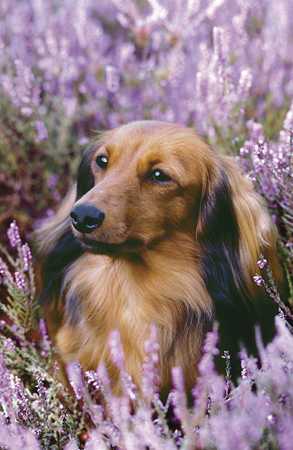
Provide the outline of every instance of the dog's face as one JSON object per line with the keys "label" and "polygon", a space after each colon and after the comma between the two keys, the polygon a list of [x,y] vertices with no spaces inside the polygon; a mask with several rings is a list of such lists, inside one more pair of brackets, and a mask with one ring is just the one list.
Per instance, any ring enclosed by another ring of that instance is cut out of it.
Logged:
{"label": "dog's face", "polygon": [[[81,196],[72,209],[71,214],[74,235],[87,250],[102,253],[128,252],[150,247],[158,240],[171,235],[176,230],[195,231],[194,227],[196,211],[195,203],[199,201],[203,176],[202,154],[208,151],[208,146],[190,130],[176,125],[145,121],[133,123],[107,133],[100,141],[86,152],[79,174],[78,187]],[[86,179],[86,187],[82,184]]]}

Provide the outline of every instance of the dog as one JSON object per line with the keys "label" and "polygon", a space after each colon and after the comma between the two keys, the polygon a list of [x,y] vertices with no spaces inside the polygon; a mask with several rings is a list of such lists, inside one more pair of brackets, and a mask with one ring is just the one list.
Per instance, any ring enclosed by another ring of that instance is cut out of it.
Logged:
{"label": "dog", "polygon": [[[136,121],[104,133],[85,151],[79,169],[76,182],[67,195],[54,219],[37,231],[38,258],[42,266],[42,298],[46,300],[49,329],[64,364],[77,358],[85,370],[95,369],[102,360],[113,382],[113,394],[121,392],[118,370],[111,360],[108,342],[110,332],[118,326],[125,355],[126,370],[140,391],[145,339],[149,339],[150,325],[154,320],[158,329],[159,355],[159,386],[161,390],[170,385],[170,369],[179,364],[183,369],[187,388],[193,388],[198,374],[197,365],[200,358],[205,332],[210,329],[215,319],[219,322],[220,348],[229,350],[232,358],[236,357],[241,342],[254,352],[254,325],[260,324],[265,339],[269,339],[274,332],[273,318],[277,311],[273,302],[263,288],[254,284],[253,277],[259,270],[257,262],[261,253],[268,261],[278,284],[282,277],[276,251],[277,231],[261,199],[253,190],[251,182],[242,175],[235,158],[219,154],[191,129],[178,125],[154,121]],[[55,320],[56,313],[60,321]]]}

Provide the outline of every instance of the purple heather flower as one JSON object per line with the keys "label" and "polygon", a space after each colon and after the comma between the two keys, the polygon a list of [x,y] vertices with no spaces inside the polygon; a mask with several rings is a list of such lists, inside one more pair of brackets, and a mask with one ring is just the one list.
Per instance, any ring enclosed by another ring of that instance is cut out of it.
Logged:
{"label": "purple heather flower", "polygon": [[22,274],[18,272],[16,272],[14,273],[15,277],[15,281],[17,286],[20,290],[24,290],[25,288],[25,281]]}
{"label": "purple heather flower", "polygon": [[38,85],[33,87],[32,96],[32,103],[37,106],[39,106],[41,102],[41,100],[40,95],[42,91],[41,90]]}
{"label": "purple heather flower", "polygon": [[172,433],[172,436],[175,440],[177,446],[180,448],[180,447],[183,442],[183,436],[181,431],[177,429]]}
{"label": "purple heather flower", "polygon": [[47,180],[47,185],[51,190],[55,188],[56,184],[59,179],[59,175],[55,173],[51,175]]}
{"label": "purple heather flower", "polygon": [[[110,447],[110,442],[108,446],[103,436],[103,433],[101,429],[97,428],[95,429],[89,429],[88,434],[88,438],[86,441],[85,446],[85,450],[98,450],[96,449],[103,450],[108,450]],[[64,450],[68,450],[66,448],[66,446]]]}
{"label": "purple heather flower", "polygon": [[241,73],[239,81],[237,90],[237,94],[239,99],[239,101],[245,101],[247,93],[248,93],[251,87],[252,83],[252,76],[251,72],[249,68],[241,70]]}
{"label": "purple heather flower", "polygon": [[79,145],[84,146],[88,145],[89,141],[89,138],[87,137],[83,137],[78,141]]}
{"label": "purple heather flower", "polygon": [[16,59],[14,62],[18,78],[22,81],[22,83],[28,87],[30,89],[34,80],[34,76],[29,66],[25,65],[20,59]]}
{"label": "purple heather flower", "polygon": [[123,350],[121,342],[120,332],[117,330],[113,330],[110,334],[109,344],[110,348],[110,352],[112,360],[116,366],[120,369],[124,370],[124,359],[125,359]]}
{"label": "purple heather flower", "polygon": [[218,59],[222,62],[224,58],[223,55],[224,34],[224,29],[221,27],[217,27],[216,25],[213,29],[214,53]]}
{"label": "purple heather flower", "polygon": [[11,223],[9,228],[7,231],[7,235],[9,239],[10,243],[11,246],[14,247],[21,243],[20,235],[19,234],[19,230],[15,222],[15,221]]}
{"label": "purple heather flower", "polygon": [[30,117],[32,113],[32,109],[31,108],[27,106],[28,107],[22,107],[20,108],[20,112],[24,115],[28,117]]}
{"label": "purple heather flower", "polygon": [[70,441],[65,445],[64,450],[77,450],[80,448],[77,445],[76,441],[74,439],[70,439]]}
{"label": "purple heather flower", "polygon": [[42,121],[38,120],[34,121],[34,123],[37,130],[38,134],[35,140],[37,141],[35,142],[40,142],[43,140],[48,139],[48,133],[45,125]]}
{"label": "purple heather flower", "polygon": [[106,73],[106,84],[107,90],[111,93],[115,93],[118,91],[119,87],[119,83],[120,77],[118,72],[116,68],[112,66],[108,65],[105,69]]}
{"label": "purple heather flower", "polygon": [[257,262],[258,266],[262,269],[267,265],[267,261],[266,259],[262,259]]}
{"label": "purple heather flower", "polygon": [[181,392],[185,392],[185,385],[183,371],[181,367],[173,367],[171,370],[172,383],[176,390],[180,391]]}
{"label": "purple heather flower", "polygon": [[144,398],[151,402],[155,393],[158,391],[158,386],[159,381],[157,363],[158,365],[159,359],[158,352],[160,348],[159,344],[157,342],[157,337],[158,331],[157,327],[153,324],[151,324],[151,332],[150,339],[147,339],[144,343],[144,348],[147,355],[144,358],[144,362],[142,366],[143,373],[142,376],[142,390]]}
{"label": "purple heather flower", "polygon": [[21,248],[23,260],[24,266],[23,265],[23,270],[24,272],[28,271],[32,261],[32,256],[31,251],[27,243],[25,243]]}
{"label": "purple heather flower", "polygon": [[280,450],[291,450],[292,448],[293,437],[292,416],[286,416],[284,412],[279,419],[277,427],[278,429],[278,441]]}
{"label": "purple heather flower", "polygon": [[47,355],[48,350],[50,347],[52,343],[49,339],[47,332],[47,328],[44,319],[41,318],[39,322],[39,327],[41,332],[42,338],[43,349],[41,352],[41,356],[44,357]]}
{"label": "purple heather flower", "polygon": [[259,286],[265,285],[263,284],[265,283],[263,279],[260,275],[255,275],[253,278],[254,282]]}
{"label": "purple heather flower", "polygon": [[6,268],[2,259],[0,257],[0,284],[1,284],[3,280],[3,284],[5,281]]}
{"label": "purple heather flower", "polygon": [[78,361],[76,360],[75,360],[70,362],[66,365],[66,369],[69,381],[75,393],[77,399],[80,400],[85,389],[83,374],[82,367]]}
{"label": "purple heather flower", "polygon": [[13,353],[16,347],[15,344],[11,338],[7,338],[7,339],[3,341],[2,345],[10,352]]}
{"label": "purple heather flower", "polygon": [[85,378],[88,384],[93,386],[95,388],[93,389],[99,390],[100,388],[100,381],[98,377],[96,372],[92,370],[88,370],[90,371],[86,371],[84,375],[85,375]]}
{"label": "purple heather flower", "polygon": [[290,107],[289,111],[288,111],[285,119],[284,122],[283,126],[284,130],[288,131],[293,128],[293,102],[292,100]]}
{"label": "purple heather flower", "polygon": [[69,97],[71,98],[66,98],[63,100],[63,104],[64,112],[67,117],[73,117],[75,113],[77,105],[77,99],[74,97]]}
{"label": "purple heather flower", "polygon": [[241,363],[241,376],[242,380],[248,380],[246,379],[254,380],[258,372],[258,368],[257,364],[258,360],[257,358],[249,358],[248,354],[246,349],[242,349],[239,353],[239,355]]}
{"label": "purple heather flower", "polygon": [[0,79],[3,87],[6,92],[12,99],[16,97],[16,93],[14,89],[14,85],[13,80],[10,74],[3,74]]}
{"label": "purple heather flower", "polygon": [[32,432],[24,428],[20,425],[13,421],[10,425],[6,425],[3,420],[0,423],[0,446],[4,448],[8,448],[11,450],[25,449],[28,450],[41,450],[41,446],[39,442]]}
{"label": "purple heather flower", "polygon": [[132,383],[132,379],[130,375],[126,372],[125,367],[125,357],[121,342],[120,332],[117,330],[113,330],[110,334],[109,344],[110,348],[110,352],[111,358],[118,369],[119,367],[123,390],[127,393],[131,400],[136,400],[136,393],[137,387]]}
{"label": "purple heather flower", "polygon": [[37,389],[39,397],[42,403],[45,404],[46,402],[48,392],[44,385],[44,381],[41,374],[39,373],[36,374],[37,384]]}
{"label": "purple heather flower", "polygon": [[100,362],[96,370],[96,372],[99,382],[100,383],[104,386],[107,391],[109,391],[111,382],[105,365],[103,362]]}
{"label": "purple heather flower", "polygon": [[205,340],[203,348],[203,351],[206,353],[210,353],[214,355],[218,355],[220,352],[218,348],[217,349],[217,344],[220,338],[218,332],[217,328],[214,327],[212,331],[206,333]]}
{"label": "purple heather flower", "polygon": [[171,373],[172,383],[175,389],[170,392],[170,398],[174,407],[174,413],[176,417],[181,423],[183,427],[188,427],[189,417],[187,406],[187,399],[185,387],[184,377],[182,368],[177,366],[172,368]]}

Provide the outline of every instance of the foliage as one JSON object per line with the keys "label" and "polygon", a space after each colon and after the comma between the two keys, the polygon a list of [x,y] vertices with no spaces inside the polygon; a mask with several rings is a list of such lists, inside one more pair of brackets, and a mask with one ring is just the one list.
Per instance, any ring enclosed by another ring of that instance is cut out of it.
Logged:
{"label": "foliage", "polygon": [[[16,220],[23,238],[40,222],[35,220],[49,217],[74,179],[82,151],[95,130],[105,130],[133,120],[152,119],[174,122],[194,127],[219,150],[238,152],[249,133],[244,124],[249,120],[257,120],[263,124],[266,138],[277,140],[293,94],[292,70],[293,6],[291,0],[203,0],[124,0],[65,0],[33,0],[26,2],[18,0],[0,2],[0,90],[1,94],[0,117],[0,156],[1,162],[0,187],[2,198],[0,209],[0,220],[2,236],[12,220]],[[277,153],[279,146],[284,144],[284,135],[279,143],[272,149]]]}
{"label": "foliage", "polygon": [[[17,248],[17,259],[13,259],[4,248],[0,248],[6,255],[13,272],[13,275],[4,261],[0,257],[0,280],[7,289],[8,294],[7,303],[0,303],[0,307],[5,315],[2,315],[0,341],[1,345],[0,358],[1,385],[0,390],[0,413],[1,417],[0,446],[16,449],[23,448],[61,449],[71,439],[83,430],[86,414],[79,409],[77,400],[70,394],[69,390],[58,381],[57,376],[58,364],[54,363],[52,346],[47,334],[46,325],[42,318],[38,321],[37,313],[39,306],[36,300],[34,278],[31,253],[27,244],[21,245],[21,241],[16,223],[12,223],[7,233],[11,246]],[[31,430],[32,436],[23,430]],[[41,445],[35,440],[34,435],[40,441]]]}
{"label": "foliage", "polygon": [[[262,257],[258,263],[261,268],[267,270],[270,286],[266,285],[275,301],[281,306],[280,313],[275,319],[276,337],[264,348],[259,330],[256,330],[256,341],[259,353],[259,364],[242,349],[240,353],[242,371],[238,386],[234,386],[229,377],[229,353],[225,352],[228,370],[226,380],[215,370],[214,356],[220,354],[217,345],[219,337],[216,325],[206,336],[202,357],[198,367],[200,375],[192,392],[193,408],[189,409],[182,370],[179,366],[171,369],[173,387],[165,404],[161,401],[158,391],[157,369],[159,345],[157,341],[157,329],[155,325],[151,326],[150,337],[145,343],[145,359],[142,369],[142,396],[138,394],[137,390],[125,368],[124,355],[118,330],[113,330],[109,338],[111,358],[120,371],[123,396],[117,398],[112,394],[111,383],[104,365],[100,363],[96,371],[84,372],[77,360],[67,364],[67,373],[76,398],[57,379],[57,363],[53,364],[53,355],[44,320],[39,320],[40,338],[36,340],[32,334],[36,325],[33,272],[30,252],[27,244],[21,245],[17,226],[13,222],[8,231],[9,242],[18,249],[18,257],[15,261],[8,255],[10,263],[13,267],[14,277],[4,262],[0,261],[1,278],[9,293],[8,304],[0,306],[8,317],[1,321],[0,384],[0,447],[6,449],[28,448],[32,450],[43,449],[105,449],[109,448],[142,450],[149,449],[216,449],[220,450],[251,449],[290,449],[292,436],[293,402],[293,334],[285,316],[292,319],[292,313],[281,301],[267,262]],[[259,275],[254,280],[261,286],[265,283]]]}

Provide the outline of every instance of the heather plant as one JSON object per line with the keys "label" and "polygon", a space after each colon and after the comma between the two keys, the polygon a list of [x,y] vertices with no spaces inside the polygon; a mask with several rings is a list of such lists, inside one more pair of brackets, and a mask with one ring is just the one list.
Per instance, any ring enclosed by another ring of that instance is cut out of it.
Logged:
{"label": "heather plant", "polygon": [[100,363],[96,371],[84,372],[78,361],[73,361],[66,366],[72,392],[58,381],[58,364],[54,362],[52,345],[48,336],[45,321],[38,317],[31,253],[27,244],[22,244],[17,225],[12,223],[7,232],[11,247],[17,249],[17,259],[12,258],[5,248],[1,247],[6,256],[8,264],[0,260],[1,283],[8,289],[7,303],[0,306],[5,316],[1,319],[0,386],[0,447],[6,450],[23,448],[34,449],[105,449],[110,448],[143,450],[148,449],[209,449],[213,450],[258,449],[290,449],[292,439],[293,401],[293,341],[292,328],[289,322],[292,318],[292,312],[281,300],[267,261],[262,256],[258,262],[260,268],[268,272],[269,286],[259,274],[254,277],[261,290],[265,288],[280,308],[279,316],[275,317],[276,337],[264,348],[259,329],[255,329],[259,360],[249,356],[243,347],[239,353],[242,369],[238,382],[235,387],[229,377],[230,366],[228,349],[223,356],[226,360],[227,372],[225,378],[217,373],[214,359],[219,353],[217,346],[219,338],[217,325],[206,335],[202,357],[198,365],[199,376],[192,392],[193,408],[189,405],[181,367],[172,367],[171,374],[173,386],[165,403],[161,399],[159,393],[157,327],[152,323],[149,338],[145,343],[145,356],[142,368],[142,391],[138,392],[125,368],[125,359],[118,330],[113,330],[109,337],[110,355],[120,372],[122,396],[114,396],[111,389],[111,383],[104,364]]}
{"label": "heather plant", "polygon": [[276,139],[290,104],[293,92],[292,75],[293,5],[290,0],[261,0],[254,2],[239,0],[142,0],[138,1],[46,0],[27,2],[13,0],[0,3],[0,89],[1,93],[0,150],[1,163],[0,188],[4,195],[0,212],[3,237],[10,222],[16,219],[23,236],[35,226],[36,219],[49,217],[73,180],[84,147],[95,130],[109,129],[133,120],[155,119],[193,126],[221,151],[238,151],[249,133],[244,124],[249,120],[261,119],[267,137]]}
{"label": "heather plant", "polygon": [[60,383],[57,378],[58,364],[54,362],[52,346],[48,336],[44,319],[38,317],[39,306],[36,299],[35,290],[34,274],[30,249],[27,243],[22,245],[17,225],[12,223],[7,232],[11,247],[17,250],[15,259],[10,256],[6,249],[0,246],[0,251],[6,255],[8,265],[0,257],[0,282],[7,290],[7,303],[0,303],[2,313],[0,341],[1,346],[0,355],[0,421],[1,425],[0,438],[0,444],[1,448],[13,449],[28,448],[33,450],[42,448],[47,449],[62,449],[67,442],[77,439],[77,435],[85,428],[85,413],[78,408],[78,401],[70,394],[69,390]]}
{"label": "heather plant", "polygon": [[279,143],[266,142],[262,124],[253,121],[249,121],[245,124],[251,133],[250,139],[245,141],[243,146],[240,151],[242,166],[252,180],[255,184],[257,190],[266,198],[273,217],[277,224],[281,233],[280,245],[286,263],[285,267],[290,288],[291,306],[293,297],[293,187],[293,135],[292,131],[293,125],[293,101],[287,114],[283,125],[283,129],[280,133]]}
{"label": "heather plant", "polygon": [[[121,449],[228,449],[288,450],[292,448],[293,360],[292,315],[293,293],[293,50],[293,3],[289,0],[138,0],[64,0],[40,0],[28,2],[12,0],[0,2],[0,191],[1,195],[0,218],[1,245],[0,274],[2,298],[0,369],[0,447],[4,449],[104,449],[111,447]],[[216,372],[214,358],[219,352],[217,327],[207,334],[199,367],[199,378],[192,392],[193,408],[189,407],[180,366],[172,369],[173,388],[165,404],[158,394],[158,347],[155,324],[151,327],[150,337],[145,344],[146,355],[142,370],[142,392],[138,392],[125,368],[119,332],[114,329],[109,339],[112,357],[121,374],[122,397],[112,395],[110,380],[103,365],[85,374],[76,360],[66,367],[72,390],[67,389],[58,380],[58,369],[50,340],[35,297],[35,286],[30,248],[20,240],[42,221],[54,215],[55,208],[74,180],[81,154],[96,130],[110,129],[131,120],[154,119],[192,126],[220,151],[237,154],[243,169],[266,201],[280,232],[279,244],[290,291],[289,300],[281,298],[267,262],[261,256],[258,265],[268,276],[255,275],[255,282],[280,306],[275,339],[264,348],[259,331],[255,335],[260,359],[251,358],[243,348],[240,353],[242,372],[235,387],[230,379],[229,348],[224,355],[227,370],[225,379]]]}

